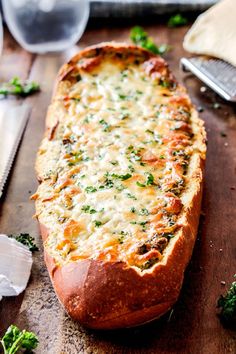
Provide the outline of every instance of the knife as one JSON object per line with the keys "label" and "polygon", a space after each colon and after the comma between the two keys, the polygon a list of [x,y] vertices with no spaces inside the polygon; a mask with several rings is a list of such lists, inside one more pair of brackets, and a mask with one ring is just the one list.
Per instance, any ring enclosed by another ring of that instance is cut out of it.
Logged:
{"label": "knife", "polygon": [[30,110],[30,106],[25,104],[20,106],[8,106],[0,111],[0,198],[1,198],[4,186],[11,168],[14,158],[29,116]]}

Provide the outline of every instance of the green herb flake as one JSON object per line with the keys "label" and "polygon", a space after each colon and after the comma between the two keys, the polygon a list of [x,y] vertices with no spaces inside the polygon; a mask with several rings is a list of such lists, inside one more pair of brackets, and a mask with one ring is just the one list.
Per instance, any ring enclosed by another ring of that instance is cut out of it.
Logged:
{"label": "green herb flake", "polygon": [[118,165],[118,161],[110,161],[111,164],[115,166]]}
{"label": "green herb flake", "polygon": [[124,100],[127,99],[127,96],[123,94],[119,94],[118,96],[120,100]]}
{"label": "green herb flake", "polygon": [[168,21],[168,27],[172,27],[171,28],[182,26],[187,24],[188,22],[187,18],[186,18],[181,14],[177,14],[172,16],[171,16],[169,20]]}
{"label": "green herb flake", "polygon": [[130,193],[127,193],[126,196],[131,199],[136,200],[138,199],[132,194]]}
{"label": "green herb flake", "polygon": [[144,270],[150,269],[150,268],[158,262],[158,258],[152,258],[150,259],[141,266],[141,269]]}
{"label": "green herb flake", "polygon": [[154,180],[154,176],[150,173],[145,173],[146,175],[146,179],[145,183],[142,183],[138,181],[136,183],[138,186],[143,188],[147,186],[155,185]]}
{"label": "green herb flake", "polygon": [[88,193],[92,193],[97,192],[97,188],[96,188],[92,186],[87,186],[85,189],[86,192]]}
{"label": "green herb flake", "polygon": [[97,220],[94,221],[95,227],[100,227],[102,224],[102,222]]}
{"label": "green herb flake", "polygon": [[95,209],[91,208],[91,206],[89,205],[86,205],[82,206],[81,210],[86,213],[93,214],[97,212]]}
{"label": "green herb flake", "polygon": [[121,181],[124,181],[132,177],[132,175],[128,173],[123,175],[122,174],[120,175],[113,173],[110,175],[112,178],[123,180]]}
{"label": "green herb flake", "polygon": [[142,208],[139,213],[139,215],[144,215],[148,216],[149,215],[149,211],[145,208]]}
{"label": "green herb flake", "polygon": [[110,131],[111,127],[104,119],[103,119],[99,121],[99,125],[100,123],[103,127],[103,131],[106,132]]}

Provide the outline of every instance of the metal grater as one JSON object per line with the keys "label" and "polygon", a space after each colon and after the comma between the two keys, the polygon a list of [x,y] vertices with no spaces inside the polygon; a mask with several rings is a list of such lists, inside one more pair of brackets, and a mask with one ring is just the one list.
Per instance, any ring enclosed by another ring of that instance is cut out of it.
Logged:
{"label": "metal grater", "polygon": [[185,71],[191,71],[195,75],[208,86],[211,88],[227,101],[236,102],[236,68],[230,64],[222,60],[214,58],[203,56],[197,56],[199,57],[186,58],[182,58],[180,62],[181,68]]}

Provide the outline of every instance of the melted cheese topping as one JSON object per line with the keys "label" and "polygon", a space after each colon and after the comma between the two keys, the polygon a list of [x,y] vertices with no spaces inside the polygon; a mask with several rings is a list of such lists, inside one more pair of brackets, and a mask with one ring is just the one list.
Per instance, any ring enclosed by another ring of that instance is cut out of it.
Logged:
{"label": "melted cheese topping", "polygon": [[38,159],[43,165],[43,181],[34,197],[37,201],[37,217],[50,231],[45,247],[59,264],[82,259],[91,258],[106,261],[123,261],[142,270],[148,269],[161,260],[169,243],[181,226],[178,222],[179,216],[183,209],[182,193],[185,188],[189,162],[196,146],[195,141],[194,128],[191,122],[192,109],[189,101],[182,88],[176,85],[167,74],[160,77],[151,62],[117,61],[106,56],[100,64],[89,70],[80,68],[77,82],[67,82],[67,93],[55,99],[53,105],[63,105],[65,111],[50,141],[46,137],[41,146]]}

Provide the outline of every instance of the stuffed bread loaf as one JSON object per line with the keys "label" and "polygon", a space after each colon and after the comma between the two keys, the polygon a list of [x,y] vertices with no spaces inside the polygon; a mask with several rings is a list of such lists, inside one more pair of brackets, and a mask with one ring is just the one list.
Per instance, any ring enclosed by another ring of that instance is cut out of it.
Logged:
{"label": "stuffed bread loaf", "polygon": [[46,132],[37,156],[36,168],[40,185],[33,197],[36,201],[36,214],[38,218],[44,243],[45,259],[51,279],[58,297],[71,317],[88,327],[102,329],[136,326],[158,317],[170,309],[177,299],[182,285],[185,269],[191,256],[196,236],[199,218],[202,192],[203,170],[206,148],[204,127],[184,88],[176,82],[163,59],[139,47],[111,42],[87,48],[79,53],[60,69],[54,94],[46,119]]}

